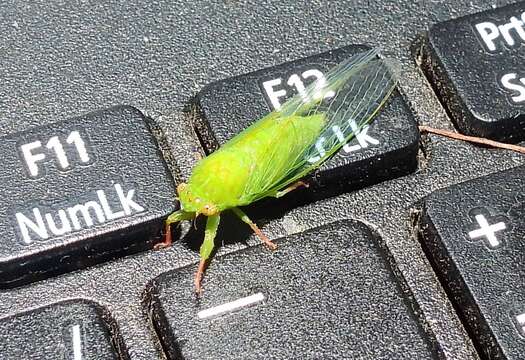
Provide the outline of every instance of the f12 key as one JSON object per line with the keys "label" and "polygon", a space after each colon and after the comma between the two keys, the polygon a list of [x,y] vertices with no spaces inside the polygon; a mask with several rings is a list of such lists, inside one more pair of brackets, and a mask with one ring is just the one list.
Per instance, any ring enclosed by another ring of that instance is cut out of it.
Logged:
{"label": "f12 key", "polygon": [[425,54],[424,68],[433,85],[460,131],[466,134],[513,142],[525,140],[525,72],[523,66],[525,59],[525,2],[518,3],[437,24],[430,29]]}
{"label": "f12 key", "polygon": [[0,140],[0,152],[3,162],[0,171],[1,186],[0,193],[0,287],[11,287],[89,265],[118,255],[151,247],[155,236],[159,237],[164,218],[176,208],[171,194],[175,193],[174,185],[156,142],[143,115],[137,110],[128,106],[119,106],[95,112],[83,116],[9,135]]}
{"label": "f12 key", "polygon": [[[305,96],[305,88],[317,80],[320,84],[326,81],[325,76],[327,70],[347,59],[360,53],[370,50],[369,46],[357,45],[350,45],[345,47],[307,57],[209,84],[196,96],[196,104],[201,116],[196,117],[196,129],[206,151],[211,152],[240,132],[270,112],[280,108],[283,103],[294,95]],[[408,105],[397,90],[371,124],[360,129],[355,122],[355,114],[348,115],[348,123],[355,132],[355,137],[332,158],[323,165],[311,180],[311,185],[337,191],[341,189],[354,189],[406,175],[416,169],[419,140],[419,134],[414,117]],[[316,144],[317,154],[306,161],[313,161],[326,153],[325,137],[321,137]],[[342,141],[340,130],[334,126],[333,131],[337,138]]]}

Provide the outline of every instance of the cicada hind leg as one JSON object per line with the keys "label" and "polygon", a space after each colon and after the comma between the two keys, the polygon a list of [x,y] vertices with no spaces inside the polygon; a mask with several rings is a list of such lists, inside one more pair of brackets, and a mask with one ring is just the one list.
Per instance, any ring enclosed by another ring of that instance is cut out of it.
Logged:
{"label": "cicada hind leg", "polygon": [[238,208],[232,208],[231,210],[244,222],[250,226],[250,227],[258,237],[262,240],[264,244],[270,248],[271,250],[275,250],[277,249],[277,245],[270,240],[257,226],[243,211]]}

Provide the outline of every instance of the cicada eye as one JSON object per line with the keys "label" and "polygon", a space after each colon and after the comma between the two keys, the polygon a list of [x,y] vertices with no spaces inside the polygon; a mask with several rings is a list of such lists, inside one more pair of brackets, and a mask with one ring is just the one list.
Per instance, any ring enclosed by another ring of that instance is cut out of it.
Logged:
{"label": "cicada eye", "polygon": [[177,187],[177,193],[180,194],[185,191],[186,191],[187,187],[187,184],[183,183],[180,183]]}

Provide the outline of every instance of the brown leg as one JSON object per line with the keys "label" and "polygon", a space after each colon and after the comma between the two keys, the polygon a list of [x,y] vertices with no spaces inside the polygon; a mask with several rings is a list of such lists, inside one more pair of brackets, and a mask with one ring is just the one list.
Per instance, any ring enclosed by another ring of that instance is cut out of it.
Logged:
{"label": "brown leg", "polygon": [[248,223],[248,224],[254,232],[263,242],[265,244],[272,250],[276,250],[277,249],[277,245],[270,240],[257,226],[255,223],[251,222],[252,223]]}
{"label": "brown leg", "polygon": [[164,237],[163,241],[154,245],[153,249],[156,250],[166,248],[172,245],[172,241],[171,224],[185,220],[189,220],[195,218],[195,214],[187,212],[180,210],[173,213],[166,219],[164,229]]}
{"label": "brown leg", "polygon": [[158,243],[154,245],[153,250],[158,250],[169,247],[172,245],[172,241],[171,224],[166,222],[165,221],[164,232],[163,241]]}
{"label": "brown leg", "polygon": [[446,130],[441,129],[437,129],[422,125],[418,128],[423,132],[427,132],[459,140],[466,141],[503,149],[511,150],[516,152],[525,154],[525,147],[516,145],[499,142],[484,138],[478,137],[469,136]]}
{"label": "brown leg", "polygon": [[283,190],[277,192],[275,195],[276,198],[279,198],[296,189],[300,187],[303,187],[308,188],[309,186],[309,184],[299,180],[299,181],[296,182],[292,184]]}
{"label": "brown leg", "polygon": [[195,293],[200,296],[202,292],[202,288],[201,283],[204,272],[206,270],[207,264],[208,263],[207,259],[201,259],[198,266],[198,269],[195,275],[194,279]]}
{"label": "brown leg", "polygon": [[232,208],[231,210],[244,222],[250,226],[250,227],[254,232],[263,242],[265,244],[272,250],[276,250],[277,249],[277,245],[271,241],[268,237],[263,234],[262,232],[252,220],[243,212],[238,208]]}

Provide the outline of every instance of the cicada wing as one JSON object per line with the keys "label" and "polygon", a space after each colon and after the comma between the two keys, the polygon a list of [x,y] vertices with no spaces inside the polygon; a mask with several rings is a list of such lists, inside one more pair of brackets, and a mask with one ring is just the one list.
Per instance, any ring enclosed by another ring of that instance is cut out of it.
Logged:
{"label": "cicada wing", "polygon": [[[312,115],[321,114],[326,118],[325,123],[316,139],[290,160],[285,169],[276,169],[269,167],[268,172],[276,171],[283,175],[276,180],[276,176],[269,176],[259,179],[259,184],[251,184],[250,188],[259,190],[252,190],[251,201],[274,195],[281,190],[318,168],[338,151],[373,119],[376,114],[385,103],[395,88],[397,81],[398,65],[394,60],[377,59],[375,51],[370,51],[351,58],[338,66],[328,73],[325,81],[312,83],[306,90],[306,97],[295,96],[284,104],[279,113],[282,117],[294,115],[299,115],[307,118]],[[293,130],[300,136],[301,129]],[[268,159],[273,155],[270,148]],[[274,179],[270,183],[267,179]],[[305,98],[310,100],[305,102]]]}
{"label": "cicada wing", "polygon": [[343,146],[365,127],[369,124],[377,113],[386,102],[397,85],[398,64],[394,61],[389,59],[375,59],[362,66],[359,71],[354,73],[329,102],[326,108],[319,107],[314,110],[326,113],[327,121],[316,142],[306,149],[294,166],[300,171],[295,175],[300,177],[322,165],[328,159],[334,155]]}
{"label": "cicada wing", "polygon": [[324,79],[319,79],[306,88],[303,95],[297,95],[291,98],[282,105],[278,112],[283,117],[290,116],[294,114],[310,112],[314,113],[327,97],[331,96],[335,92],[341,90],[345,83],[366,64],[377,58],[379,52],[375,48],[368,51],[353,56],[332,68],[326,75]]}
{"label": "cicada wing", "polygon": [[[326,74],[325,78],[317,81],[313,83],[305,89],[305,93],[301,96],[297,95],[289,99],[278,109],[271,112],[242,131],[223,145],[221,147],[222,149],[234,146],[238,142],[243,141],[245,136],[259,130],[266,131],[271,128],[273,123],[279,122],[286,118],[295,114],[315,113],[322,102],[322,100],[334,90],[340,88],[351,75],[359,70],[363,65],[377,57],[377,49],[373,49],[358,54],[337,65]],[[272,155],[271,152],[274,147],[269,147],[268,159]]]}

